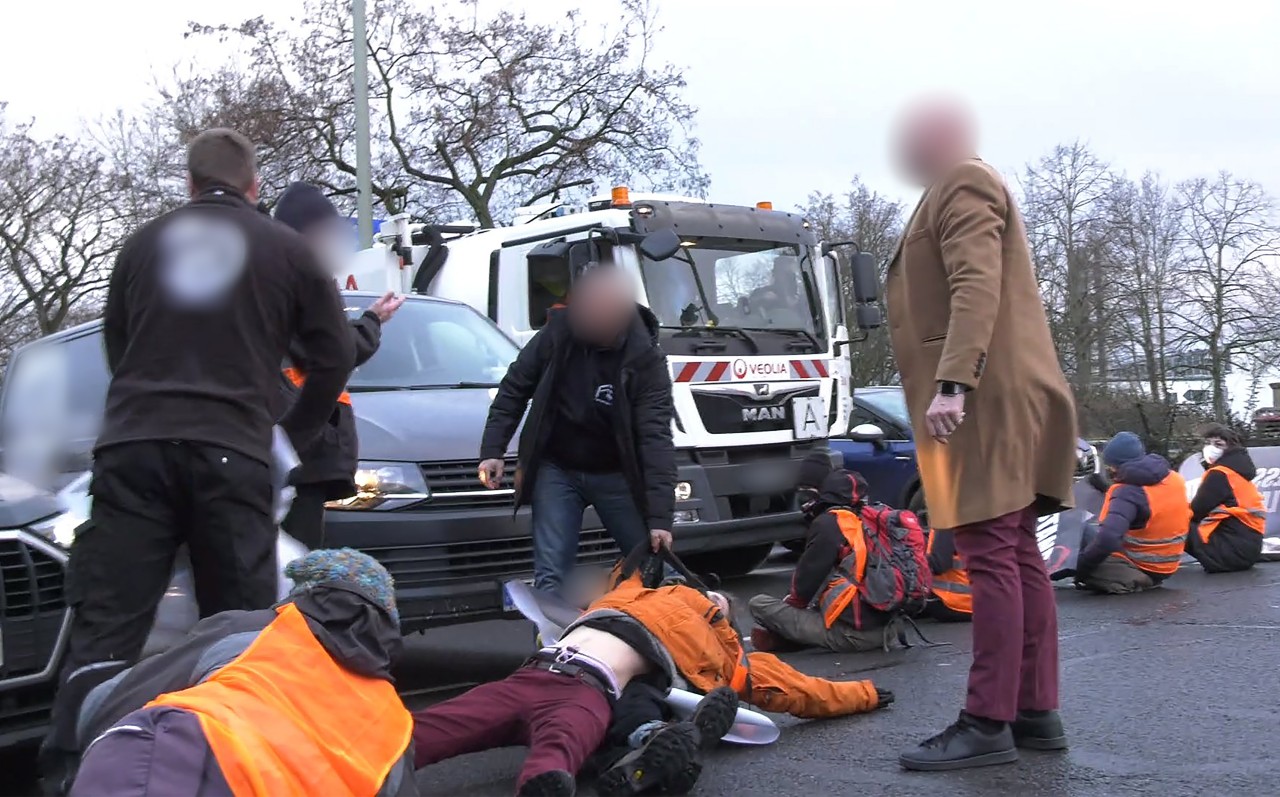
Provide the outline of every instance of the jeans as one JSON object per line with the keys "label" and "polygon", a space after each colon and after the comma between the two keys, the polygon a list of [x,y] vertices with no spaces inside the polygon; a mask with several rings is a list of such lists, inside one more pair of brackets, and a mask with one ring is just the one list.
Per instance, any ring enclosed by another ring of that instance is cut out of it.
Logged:
{"label": "jeans", "polygon": [[559,595],[576,562],[584,511],[591,505],[624,555],[646,541],[650,531],[638,508],[627,480],[622,473],[598,474],[567,471],[545,462],[539,465],[532,497],[532,526],[535,588]]}

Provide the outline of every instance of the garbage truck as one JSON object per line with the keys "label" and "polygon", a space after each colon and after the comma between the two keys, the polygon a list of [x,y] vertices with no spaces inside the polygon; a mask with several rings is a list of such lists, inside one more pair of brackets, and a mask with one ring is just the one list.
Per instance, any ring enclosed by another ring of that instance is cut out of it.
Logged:
{"label": "garbage truck", "polygon": [[337,283],[346,290],[415,293],[465,303],[489,318],[523,345],[543,326],[551,309],[565,300],[575,279],[587,269],[607,261],[635,275],[639,301],[656,315],[673,385],[673,434],[678,460],[674,530],[678,550],[721,576],[748,573],[765,559],[774,545],[803,535],[794,495],[799,462],[815,451],[828,453],[826,438],[846,433],[852,408],[848,349],[881,323],[875,260],[845,245],[821,243],[810,221],[762,202],[754,206],[723,205],[685,197],[631,194],[624,186],[579,208],[560,203],[524,209],[514,225],[486,230],[467,225],[423,226],[402,215],[384,220],[373,247],[359,252]]}

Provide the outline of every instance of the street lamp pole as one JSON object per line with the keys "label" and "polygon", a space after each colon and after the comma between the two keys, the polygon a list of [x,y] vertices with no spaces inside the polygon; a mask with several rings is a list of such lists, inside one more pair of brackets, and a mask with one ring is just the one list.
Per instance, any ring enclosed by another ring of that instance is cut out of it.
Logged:
{"label": "street lamp pole", "polygon": [[354,51],[353,85],[355,104],[357,179],[357,214],[360,248],[372,247],[373,228],[372,223],[371,160],[368,84],[366,23],[365,14],[365,0],[352,0]]}

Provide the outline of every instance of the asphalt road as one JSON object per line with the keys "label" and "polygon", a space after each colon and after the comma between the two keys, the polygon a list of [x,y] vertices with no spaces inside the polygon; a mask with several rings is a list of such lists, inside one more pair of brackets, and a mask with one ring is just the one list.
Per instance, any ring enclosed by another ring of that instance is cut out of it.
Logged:
{"label": "asphalt road", "polygon": [[[927,635],[950,646],[858,655],[805,653],[786,656],[799,669],[831,678],[869,678],[897,693],[897,702],[887,710],[864,716],[817,722],[777,718],[785,732],[775,745],[755,748],[723,746],[709,756],[696,794],[706,797],[852,794],[932,797],[987,794],[1100,797],[1111,795],[1276,795],[1270,748],[1276,739],[1280,709],[1275,652],[1280,649],[1280,564],[1264,564],[1245,574],[1206,576],[1196,568],[1184,569],[1164,588],[1145,594],[1103,598],[1065,589],[1059,590],[1064,715],[1073,748],[1067,754],[1027,753],[1017,765],[946,774],[904,773],[896,764],[897,753],[952,721],[962,701],[969,654],[968,626],[922,625]],[[459,684],[499,678],[518,665],[534,645],[531,625],[513,620],[442,629],[412,638],[400,681],[415,707],[457,692]],[[420,771],[422,794],[465,797],[510,795],[522,750],[502,750],[456,759]],[[787,585],[786,566],[777,563],[752,576],[726,585],[743,598],[759,592],[782,594]],[[30,761],[10,758],[0,764],[0,795],[31,794],[31,781],[22,774]]]}

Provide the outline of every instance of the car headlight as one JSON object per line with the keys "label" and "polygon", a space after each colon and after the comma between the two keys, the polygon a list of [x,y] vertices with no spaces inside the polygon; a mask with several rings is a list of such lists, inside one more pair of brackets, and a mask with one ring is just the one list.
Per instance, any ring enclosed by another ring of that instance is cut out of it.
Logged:
{"label": "car headlight", "polygon": [[682,482],[676,483],[674,490],[674,496],[677,501],[688,501],[692,496],[693,492],[692,485],[688,482]]}
{"label": "car headlight", "polygon": [[430,498],[430,490],[419,466],[413,463],[383,462],[361,462],[355,474],[356,496],[326,503],[326,508],[341,510],[364,510],[382,507],[389,508]]}

